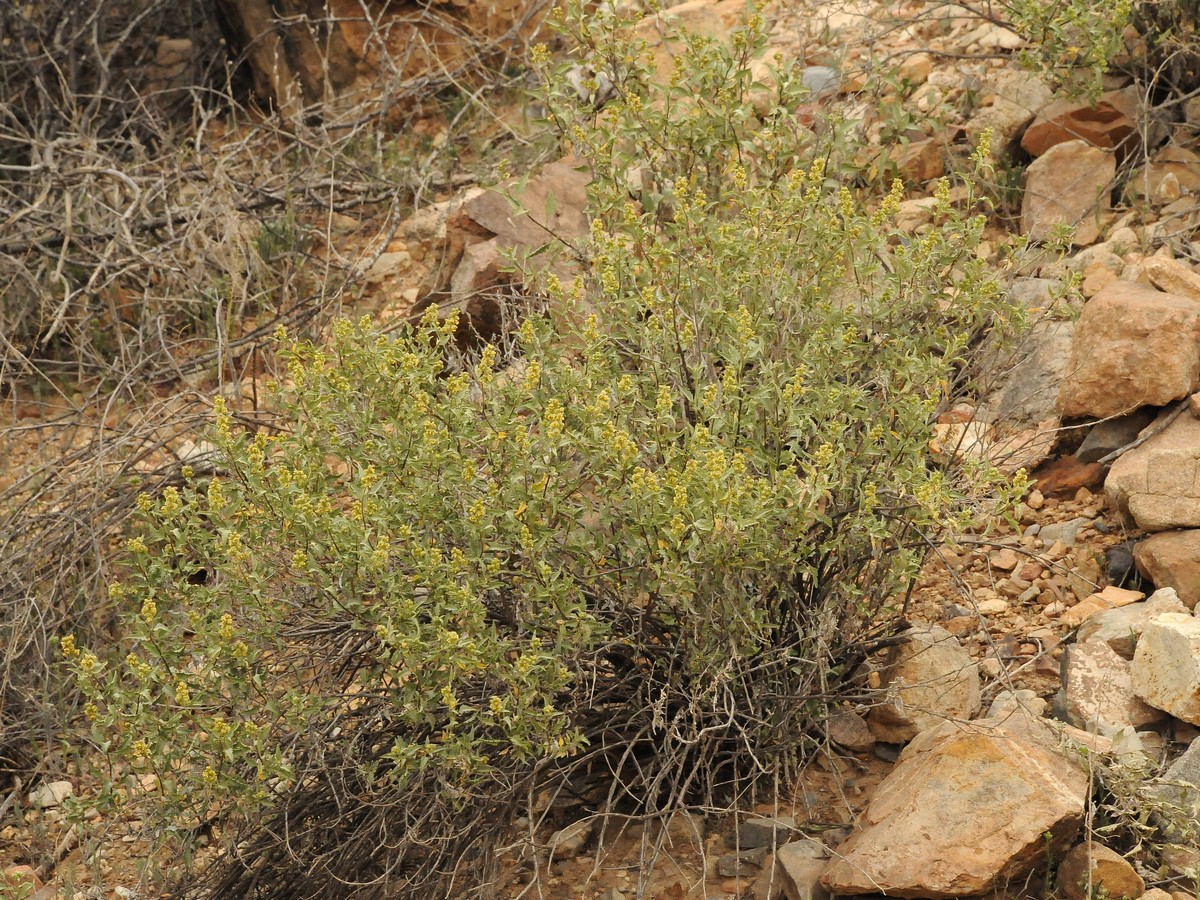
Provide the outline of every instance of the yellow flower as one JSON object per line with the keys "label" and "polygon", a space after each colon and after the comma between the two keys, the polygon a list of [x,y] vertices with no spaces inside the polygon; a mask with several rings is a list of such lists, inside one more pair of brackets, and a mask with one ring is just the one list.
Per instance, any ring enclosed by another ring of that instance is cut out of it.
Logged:
{"label": "yellow flower", "polygon": [[152,599],[147,598],[143,603],[141,609],[141,616],[145,622],[150,623],[155,619],[157,612],[156,602]]}
{"label": "yellow flower", "polygon": [[234,625],[232,617],[229,613],[224,613],[221,617],[219,627],[219,634],[223,641],[228,642],[232,640],[234,635]]}
{"label": "yellow flower", "polygon": [[134,755],[140,758],[147,758],[150,754],[150,749],[146,741],[141,738],[133,743],[132,748],[131,748]]}
{"label": "yellow flower", "polygon": [[210,766],[206,766],[202,774],[202,779],[204,783],[210,786],[215,785],[218,779],[217,772]]}
{"label": "yellow flower", "polygon": [[77,649],[75,636],[72,634],[68,634],[61,639],[60,647],[64,657],[68,658],[72,658],[79,655],[80,651]]}
{"label": "yellow flower", "polygon": [[179,705],[184,706],[189,705],[191,701],[190,690],[186,682],[181,680],[176,683],[174,695],[175,700]]}
{"label": "yellow flower", "polygon": [[126,543],[126,551],[133,553],[145,553],[149,551],[141,536],[129,539]]}
{"label": "yellow flower", "polygon": [[90,673],[95,669],[98,664],[98,659],[92,652],[83,652],[80,656],[79,663],[80,669],[86,674]]}

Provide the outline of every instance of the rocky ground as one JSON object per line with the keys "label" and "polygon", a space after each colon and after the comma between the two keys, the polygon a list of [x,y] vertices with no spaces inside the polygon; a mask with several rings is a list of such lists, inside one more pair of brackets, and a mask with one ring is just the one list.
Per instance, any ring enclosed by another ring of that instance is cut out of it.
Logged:
{"label": "rocky ground", "polygon": [[[506,898],[800,898],[872,894],[907,897],[1086,895],[1137,898],[1192,897],[1200,859],[1195,826],[1200,773],[1200,523],[1200,292],[1194,229],[1200,225],[1200,103],[1175,110],[1150,109],[1144,87],[1112,75],[1096,107],[1057,92],[1012,57],[1022,43],[1014,33],[950,7],[932,14],[925,3],[861,3],[833,10],[777,10],[768,55],[781,54],[785,64],[810,67],[817,101],[805,114],[810,122],[835,111],[859,122],[880,166],[894,165],[911,186],[898,223],[914,235],[931,224],[933,183],[990,129],[996,170],[1018,179],[1020,203],[996,218],[983,251],[1005,272],[1009,291],[1028,305],[1037,323],[999,378],[943,416],[930,440],[935,454],[990,457],[1011,471],[1026,467],[1034,481],[1011,522],[981,514],[974,529],[933,552],[907,605],[910,639],[865,675],[885,702],[842,709],[831,724],[830,743],[803,778],[773,802],[737,818],[682,811],[664,824],[555,808],[527,827],[539,852],[509,859],[501,891]],[[385,320],[432,302],[460,307],[483,332],[495,326],[501,311],[480,295],[512,278],[502,271],[502,249],[586,233],[583,176],[566,163],[546,166],[524,189],[529,217],[514,217],[506,201],[478,187],[445,195],[401,226],[386,244],[361,248],[369,304]],[[59,867],[42,867],[37,897],[74,894],[70,873],[81,853],[63,822],[61,804],[88,786],[60,780],[11,797],[1,815],[0,841],[13,861],[34,841],[58,847]],[[666,53],[664,19],[720,35],[736,19],[738,4],[692,0],[646,21],[642,31]],[[125,823],[126,835],[100,866],[115,896],[137,896],[138,823]],[[1123,817],[1161,829],[1154,844],[1127,855],[1129,842],[1094,827]],[[898,67],[899,85],[880,107],[863,102],[858,89],[886,65]],[[1075,228],[1069,251],[1012,251],[1014,237],[1058,239],[1063,225]],[[552,218],[538,221],[550,194],[556,201]]]}

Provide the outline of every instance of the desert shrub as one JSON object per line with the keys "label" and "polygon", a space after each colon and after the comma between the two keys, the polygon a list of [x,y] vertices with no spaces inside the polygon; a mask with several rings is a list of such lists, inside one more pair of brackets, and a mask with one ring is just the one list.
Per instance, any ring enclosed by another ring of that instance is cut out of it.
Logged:
{"label": "desert shrub", "polygon": [[[829,700],[901,623],[904,594],[929,543],[974,515],[976,490],[999,487],[986,470],[936,467],[927,454],[930,426],[984,335],[1014,328],[1018,316],[974,252],[983,219],[957,216],[940,187],[939,225],[910,238],[890,224],[901,193],[857,196],[838,182],[839,160],[853,155],[835,122],[820,136],[792,125],[802,87],[781,71],[766,120],[754,116],[749,62],[763,43],[757,19],[727,44],[694,38],[661,82],[617,16],[573,10],[562,23],[579,48],[573,61],[611,79],[613,99],[599,115],[570,88],[547,93],[553,120],[591,174],[592,235],[539,280],[517,330],[466,358],[451,347],[458,322],[427,317],[391,335],[343,322],[325,347],[279,334],[288,375],[278,388],[279,427],[250,433],[219,402],[214,411],[219,473],[139,500],[143,517],[128,542],[128,571],[109,591],[124,611],[125,642],[115,655],[62,643],[108,763],[102,795],[86,802],[126,811],[175,848],[217,822],[228,852],[183,893],[212,896],[484,896],[495,882],[497,842],[539,787],[603,773],[602,790],[584,801],[651,815],[687,803],[735,805],[810,754]],[[629,171],[644,166],[641,194],[631,196]]]}

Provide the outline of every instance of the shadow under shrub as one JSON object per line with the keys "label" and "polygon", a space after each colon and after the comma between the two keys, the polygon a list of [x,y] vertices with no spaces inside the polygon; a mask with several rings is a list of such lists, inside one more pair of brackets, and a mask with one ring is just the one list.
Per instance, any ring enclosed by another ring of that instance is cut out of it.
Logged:
{"label": "shadow under shrub", "polygon": [[[774,110],[761,121],[749,105],[749,62],[763,41],[756,21],[729,45],[695,40],[668,81],[656,82],[617,20],[577,13],[567,21],[591,70],[610,73],[614,100],[598,115],[566,93],[547,98],[555,121],[592,174],[593,227],[578,280],[540,285],[551,315],[529,314],[506,346],[454,361],[455,321],[429,317],[392,337],[343,322],[328,348],[280,337],[289,365],[278,432],[246,434],[218,404],[213,440],[221,447],[221,475],[141,500],[144,519],[128,546],[129,576],[111,590],[127,614],[125,648],[102,659],[67,638],[62,649],[89,698],[87,712],[111,764],[104,794],[87,802],[145,821],[167,846],[182,847],[215,822],[227,852],[181,895],[267,897],[486,896],[496,883],[498,842],[540,787],[601,771],[606,794],[587,798],[651,815],[684,804],[737,805],[802,761],[845,680],[899,625],[903,593],[930,542],[974,516],[974,492],[1000,486],[989,473],[938,469],[927,456],[931,422],[981,337],[1016,325],[1016,313],[973,253],[983,219],[956,219],[943,184],[938,228],[904,238],[890,225],[900,188],[881,199],[851,195],[833,176],[847,147],[835,122],[820,141],[790,120],[804,89],[780,72]],[[644,165],[655,186],[632,199],[626,173]]]}

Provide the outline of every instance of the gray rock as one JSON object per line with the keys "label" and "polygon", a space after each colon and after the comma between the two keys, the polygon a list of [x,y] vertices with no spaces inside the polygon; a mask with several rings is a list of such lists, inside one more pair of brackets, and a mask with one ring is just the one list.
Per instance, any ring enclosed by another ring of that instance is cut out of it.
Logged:
{"label": "gray rock", "polygon": [[769,852],[768,847],[764,846],[735,853],[722,855],[718,860],[718,873],[723,877],[735,877],[748,878],[748,873],[762,868]]}
{"label": "gray rock", "polygon": [[813,99],[822,99],[836,94],[840,88],[841,76],[837,70],[829,67],[821,66],[808,66],[801,72],[801,80],[803,84],[810,92]]}
{"label": "gray rock", "polygon": [[1132,443],[1141,431],[1155,419],[1155,409],[1144,408],[1120,417],[1100,421],[1091,428],[1075,455],[1081,462],[1088,463],[1097,461],[1113,451]]}
{"label": "gray rock", "polygon": [[1067,546],[1074,546],[1079,529],[1093,521],[1085,517],[1077,517],[1066,522],[1044,525],[1038,533],[1038,537],[1047,548],[1060,541]]}
{"label": "gray rock", "polygon": [[737,827],[734,846],[741,850],[762,848],[773,848],[792,839],[797,833],[795,818],[790,816],[779,816],[775,817],[754,817],[741,822]]}
{"label": "gray rock", "polygon": [[805,839],[783,845],[777,850],[776,857],[777,865],[781,871],[785,897],[789,900],[828,900],[829,892],[820,884],[820,879],[828,865],[828,852],[826,847],[818,842],[809,839]]}

